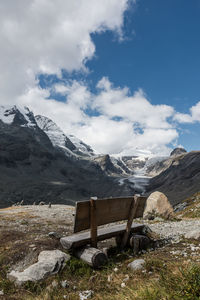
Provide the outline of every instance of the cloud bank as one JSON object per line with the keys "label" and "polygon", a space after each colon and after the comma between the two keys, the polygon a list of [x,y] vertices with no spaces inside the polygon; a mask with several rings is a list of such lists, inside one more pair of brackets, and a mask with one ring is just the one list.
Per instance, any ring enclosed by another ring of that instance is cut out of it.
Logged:
{"label": "cloud bank", "polygon": [[[140,151],[162,155],[168,154],[170,150],[169,144],[176,144],[178,133],[175,122],[194,122],[200,119],[200,103],[192,107],[189,114],[181,114],[174,111],[173,107],[165,105],[153,105],[141,89],[132,94],[127,87],[115,87],[109,78],[103,77],[96,85],[96,91],[91,92],[87,84],[73,80],[63,83],[62,76],[62,69],[68,72],[79,71],[87,73],[86,62],[95,56],[95,45],[91,37],[91,33],[101,33],[110,30],[117,34],[120,40],[123,36],[123,30],[124,14],[133,0],[55,0],[9,0],[0,2],[0,38],[1,42],[0,53],[0,104],[14,104],[28,106],[36,114],[42,114],[51,118],[68,134],[73,134],[92,146],[97,152],[124,155],[134,154]],[[38,79],[39,74],[54,74],[58,80],[48,88],[41,88]],[[62,95],[64,101],[58,101],[51,95]]]}
{"label": "cloud bank", "polygon": [[[143,148],[148,153],[153,153],[163,155],[169,154],[170,149],[166,146],[170,143],[175,142],[178,137],[178,133],[171,120],[174,114],[173,107],[165,105],[152,105],[145,95],[142,90],[138,90],[132,96],[128,88],[114,87],[108,78],[103,77],[97,84],[96,89],[96,93],[92,93],[84,82],[71,81],[65,84],[56,84],[48,90],[38,88],[32,89],[25,95],[19,98],[20,105],[27,105],[33,110],[35,114],[44,114],[52,119],[68,134],[72,133],[93,147],[97,152],[104,153],[129,155],[140,152]],[[61,94],[65,97],[65,101],[59,102],[53,99],[49,99],[52,91]]]}
{"label": "cloud bank", "polygon": [[24,93],[29,89],[37,85],[37,75],[41,73],[61,75],[61,70],[64,69],[70,72],[76,70],[85,69],[85,62],[93,57],[95,50],[95,46],[91,38],[91,33],[100,33],[109,30],[116,32],[120,35],[123,22],[124,13],[128,6],[128,0],[78,0],[74,1],[70,0],[20,0],[16,1],[10,0],[0,1],[0,39],[1,43],[0,52],[0,94],[1,102],[14,102],[15,97]]}

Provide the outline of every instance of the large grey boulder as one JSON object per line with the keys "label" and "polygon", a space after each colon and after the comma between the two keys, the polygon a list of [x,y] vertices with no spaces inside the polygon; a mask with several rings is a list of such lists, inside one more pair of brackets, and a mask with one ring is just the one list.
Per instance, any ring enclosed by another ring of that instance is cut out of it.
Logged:
{"label": "large grey boulder", "polygon": [[57,273],[64,268],[66,262],[70,259],[69,255],[59,250],[53,250],[49,251],[43,251],[39,254],[38,258],[38,262],[25,269],[23,272],[15,271],[16,270],[11,271],[8,275],[8,279],[12,280],[13,282],[14,280],[17,285],[21,285],[24,283],[28,281],[33,281],[33,282],[41,280],[47,277],[47,276],[52,275]]}
{"label": "large grey boulder", "polygon": [[145,209],[143,214],[143,218],[146,219],[147,219],[153,216],[160,216],[164,218],[168,218],[173,215],[173,208],[168,200],[168,198],[162,193],[158,191],[151,193],[150,195],[147,199]]}

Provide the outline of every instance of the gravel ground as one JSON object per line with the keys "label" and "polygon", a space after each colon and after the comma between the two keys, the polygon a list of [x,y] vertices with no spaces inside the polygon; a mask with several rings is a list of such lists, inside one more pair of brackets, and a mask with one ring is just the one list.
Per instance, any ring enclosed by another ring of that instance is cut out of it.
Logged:
{"label": "gravel ground", "polygon": [[[5,222],[8,226],[15,227],[16,223],[20,224],[21,228],[28,224],[23,224],[23,220],[27,221],[29,226],[34,225],[38,223],[42,223],[47,226],[52,228],[56,225],[63,229],[67,234],[72,232],[75,209],[74,207],[66,205],[53,205],[49,209],[48,205],[38,206],[29,205],[31,206],[27,206],[13,207],[6,209],[0,209],[0,226],[5,226]],[[189,232],[195,230],[200,230],[200,219],[186,219],[188,220],[172,221],[163,221],[152,224],[149,222],[143,222],[146,224],[155,232],[161,235],[162,238],[171,238],[175,240]],[[8,224],[8,219],[10,221]]]}
{"label": "gravel ground", "polygon": [[189,220],[173,221],[154,223],[156,224],[147,224],[151,229],[153,231],[160,235],[161,237],[166,238],[172,238],[173,240],[178,242],[181,236],[183,236],[187,233],[196,230],[200,231],[200,220],[198,219],[191,219]]}

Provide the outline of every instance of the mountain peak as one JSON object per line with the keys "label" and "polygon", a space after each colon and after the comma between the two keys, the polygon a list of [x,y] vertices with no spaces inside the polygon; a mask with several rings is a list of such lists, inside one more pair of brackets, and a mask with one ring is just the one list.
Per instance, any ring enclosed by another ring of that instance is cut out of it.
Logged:
{"label": "mountain peak", "polygon": [[20,108],[15,105],[13,106],[0,106],[0,120],[4,123],[9,125],[13,124],[14,125],[18,125],[24,127],[35,127],[37,126],[33,113],[26,107],[20,107]]}
{"label": "mountain peak", "polygon": [[187,152],[184,148],[180,147],[178,147],[174,149],[170,154],[170,156],[176,156],[187,153]]}
{"label": "mountain peak", "polygon": [[88,157],[94,155],[94,153],[91,147],[80,140],[74,136],[73,135],[67,136],[65,134],[60,128],[57,124],[47,117],[39,115],[38,114],[35,118],[39,127],[46,133],[54,146],[59,147],[65,152],[65,154],[72,156],[84,156]]}

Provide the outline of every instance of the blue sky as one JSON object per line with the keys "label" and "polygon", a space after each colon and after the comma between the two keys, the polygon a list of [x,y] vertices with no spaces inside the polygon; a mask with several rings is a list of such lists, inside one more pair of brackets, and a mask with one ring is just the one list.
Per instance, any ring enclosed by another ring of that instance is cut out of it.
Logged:
{"label": "blue sky", "polygon": [[160,103],[173,104],[176,108],[186,112],[191,104],[195,104],[199,98],[200,92],[199,77],[200,79],[200,40],[199,36],[200,24],[200,1],[176,0],[140,0],[134,9],[133,8],[126,12],[125,17],[124,31],[125,39],[121,44],[113,36],[112,31],[101,35],[94,35],[93,39],[96,46],[96,58],[88,62],[88,66],[92,71],[90,79],[97,81],[103,76],[108,76],[117,85],[122,86],[127,85],[132,90],[139,88],[144,89],[148,96],[155,104]]}
{"label": "blue sky", "polygon": [[[68,134],[74,134],[88,143],[98,152],[114,154],[131,154],[143,152],[165,155],[174,147],[181,145],[189,151],[199,149],[200,111],[200,36],[200,0],[141,0],[135,1],[119,0],[78,0],[77,5],[68,0],[45,1],[32,0],[32,6],[24,0],[14,9],[10,0],[5,4],[0,4],[3,13],[2,28],[6,28],[1,37],[4,42],[4,48],[0,53],[0,62],[4,66],[5,56],[9,61],[12,56],[13,65],[2,75],[3,91],[1,96],[2,104],[11,103],[28,106],[36,113],[45,114],[51,118]],[[16,77],[11,90],[12,76]],[[12,51],[8,48],[12,44]]]}

